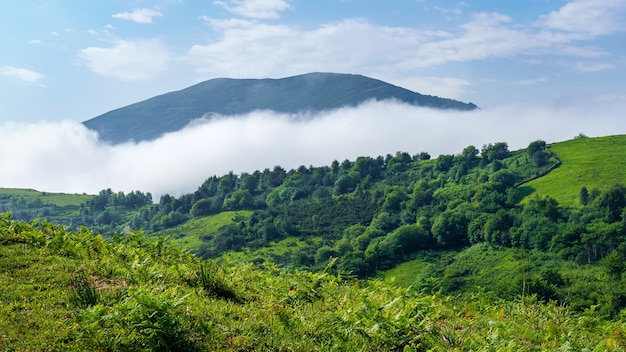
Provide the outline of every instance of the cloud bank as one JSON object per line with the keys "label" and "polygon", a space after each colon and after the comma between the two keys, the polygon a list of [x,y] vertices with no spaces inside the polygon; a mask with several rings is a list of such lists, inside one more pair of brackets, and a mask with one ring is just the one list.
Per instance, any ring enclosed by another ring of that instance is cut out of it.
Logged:
{"label": "cloud bank", "polygon": [[154,141],[111,146],[100,141],[95,133],[74,122],[7,123],[0,125],[0,159],[3,163],[0,179],[0,187],[34,188],[41,191],[94,194],[105,188],[121,191],[139,190],[152,193],[155,199],[165,193],[176,195],[192,192],[209,176],[220,176],[233,170],[236,174],[280,166],[288,169],[311,165],[316,166],[329,165],[334,160],[353,160],[360,156],[375,156],[405,151],[413,155],[426,150],[434,158],[441,154],[458,154],[469,144],[479,148],[488,143],[503,141],[508,143],[511,150],[523,148],[538,138],[550,143],[570,139],[582,132],[591,137],[626,133],[626,121],[622,118],[626,105],[626,97],[599,97],[593,101],[564,102],[563,107],[506,106],[469,112],[440,111],[415,107],[393,102],[370,102],[355,108],[346,108],[310,116],[306,121],[300,116],[291,116],[262,111],[232,118],[220,118],[209,121],[196,121],[183,130],[165,135]]}

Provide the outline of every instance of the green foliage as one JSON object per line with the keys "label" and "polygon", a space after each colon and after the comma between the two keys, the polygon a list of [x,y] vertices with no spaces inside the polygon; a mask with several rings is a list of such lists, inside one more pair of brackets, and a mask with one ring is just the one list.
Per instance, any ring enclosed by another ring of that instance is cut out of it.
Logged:
{"label": "green foliage", "polygon": [[100,304],[83,311],[80,317],[80,323],[84,328],[86,339],[92,343],[94,347],[101,350],[122,351],[196,351],[197,347],[192,342],[188,331],[192,325],[185,313],[184,306],[187,297],[180,295],[179,289],[172,288],[165,291],[153,288],[138,287],[129,289],[126,296],[123,300],[107,306]]}
{"label": "green foliage", "polygon": [[72,289],[70,297],[70,301],[76,306],[83,308],[92,306],[98,303],[100,299],[99,294],[93,284],[89,279],[84,271],[80,271],[71,276],[69,284]]}
{"label": "green foliage", "polygon": [[[104,190],[95,198],[79,207],[79,213],[107,238],[113,233],[113,249],[78,222],[69,227],[73,232],[44,220],[36,223],[39,231],[22,231],[32,225],[4,219],[6,235],[0,243],[39,246],[43,252],[76,261],[86,258],[103,261],[91,264],[99,270],[96,274],[85,268],[75,271],[88,274],[68,278],[72,283],[68,301],[82,309],[100,304],[109,296],[124,297],[126,286],[148,282],[152,285],[171,279],[204,294],[208,299],[222,300],[229,304],[247,304],[255,296],[234,286],[227,262],[268,266],[279,265],[282,271],[304,270],[367,280],[380,272],[416,258],[425,267],[409,271],[417,273],[412,286],[417,292],[472,295],[476,287],[496,298],[516,301],[534,297],[538,301],[556,301],[580,312],[597,305],[599,314],[612,318],[618,317],[626,306],[626,283],[619,259],[626,255],[626,188],[620,183],[587,189],[584,201],[570,207],[559,203],[556,198],[536,193],[520,202],[537,177],[546,178],[566,166],[544,141],[535,141],[525,150],[510,152],[505,142],[484,146],[479,157],[476,148],[467,147],[461,154],[444,156],[431,160],[401,152],[375,158],[361,157],[354,161],[333,162],[330,167],[300,167],[288,171],[278,167],[241,175],[210,176],[194,193],[175,197],[163,195],[157,204],[135,205],[130,199],[146,201],[149,197],[137,191],[127,195]],[[182,264],[173,268],[163,268],[173,252],[162,244],[168,235],[177,246],[193,250],[199,258],[215,258],[221,265],[217,267],[204,267],[176,258]],[[120,284],[113,292],[102,292],[99,288],[104,279]],[[134,234],[141,227],[150,235],[150,242]],[[277,317],[290,326],[295,321],[283,312]],[[544,153],[546,163],[539,165],[533,157],[538,152]],[[132,270],[123,269],[119,260],[133,260]],[[112,260],[108,250],[117,250],[120,259]],[[427,250],[431,259],[420,258]],[[580,198],[581,186],[574,197]],[[146,255],[157,250],[159,255]],[[588,143],[592,138],[576,142]],[[402,282],[412,281],[403,276]]]}
{"label": "green foliage", "polygon": [[[88,232],[73,233],[51,224],[26,223],[3,218],[0,225],[0,284],[11,289],[0,291],[0,350],[133,351],[304,350],[507,350],[524,351],[547,350],[626,350],[626,328],[620,320],[609,320],[594,306],[578,312],[554,301],[542,303],[533,291],[559,290],[570,281],[594,283],[587,277],[580,281],[570,270],[572,263],[543,271],[539,265],[528,265],[546,257],[510,249],[502,254],[483,244],[453,260],[475,272],[490,268],[501,259],[510,269],[498,264],[492,269],[490,277],[499,270],[504,276],[517,270],[528,278],[524,297],[509,301],[496,298],[478,288],[462,297],[446,297],[435,294],[424,295],[414,289],[398,288],[379,280],[357,281],[329,273],[334,260],[320,272],[282,270],[270,263],[259,266],[205,263],[182,251],[175,249],[165,240],[152,241],[140,233],[131,233],[107,242]],[[616,303],[621,299],[617,289],[598,299],[599,304]],[[78,289],[88,288],[82,300],[68,300]],[[233,300],[220,289],[225,289],[240,298],[245,291],[245,299]],[[44,242],[28,243],[30,238],[44,238]],[[54,238],[63,238],[52,245],[47,243]],[[449,268],[444,276],[459,270]],[[98,299],[89,298],[93,289]],[[577,288],[571,292],[578,295],[582,289]]]}

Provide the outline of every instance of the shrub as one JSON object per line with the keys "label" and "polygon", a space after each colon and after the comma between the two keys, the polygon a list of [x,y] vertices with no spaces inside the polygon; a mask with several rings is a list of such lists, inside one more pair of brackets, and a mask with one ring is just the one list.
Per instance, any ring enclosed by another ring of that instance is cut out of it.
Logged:
{"label": "shrub", "polygon": [[84,311],[82,315],[83,325],[89,343],[106,350],[113,351],[192,351],[196,350],[190,338],[190,333],[194,328],[192,321],[188,319],[183,308],[187,296],[179,297],[179,290],[171,289],[162,292],[144,287],[130,289],[126,298],[115,304],[108,306],[98,304]]}

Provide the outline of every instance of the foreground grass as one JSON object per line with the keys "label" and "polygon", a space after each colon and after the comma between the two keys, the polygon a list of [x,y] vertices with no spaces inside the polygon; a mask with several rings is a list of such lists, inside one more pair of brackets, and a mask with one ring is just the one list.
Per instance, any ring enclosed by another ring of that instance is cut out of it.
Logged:
{"label": "foreground grass", "polygon": [[17,222],[3,216],[0,220],[0,351],[84,350],[101,351],[186,351],[252,350],[303,351],[424,351],[504,350],[508,351],[565,350],[624,351],[626,346],[626,329],[622,323],[605,320],[591,311],[577,314],[554,304],[540,304],[530,297],[523,301],[508,302],[481,295],[460,299],[420,294],[379,281],[362,282],[344,278],[324,272],[284,271],[270,264],[260,266],[217,264],[202,261],[161,241],[149,241],[141,234],[133,234],[107,242],[87,231],[69,233],[57,225]]}
{"label": "foreground grass", "polygon": [[562,160],[562,165],[545,176],[530,182],[523,186],[534,189],[535,193],[542,197],[548,195],[558,201],[560,205],[571,206],[578,206],[580,190],[584,186],[590,191],[595,188],[604,191],[616,183],[626,184],[626,135],[611,136],[594,138],[579,138],[563,142],[552,144],[551,149]]}

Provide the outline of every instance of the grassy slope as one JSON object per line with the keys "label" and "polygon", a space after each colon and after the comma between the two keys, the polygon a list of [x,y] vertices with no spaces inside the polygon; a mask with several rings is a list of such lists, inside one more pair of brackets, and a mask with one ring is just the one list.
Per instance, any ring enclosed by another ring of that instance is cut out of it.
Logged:
{"label": "grassy slope", "polygon": [[[297,237],[287,237],[277,241],[272,241],[267,246],[252,250],[246,247],[242,248],[242,251],[230,251],[223,254],[222,258],[235,263],[241,263],[261,261],[267,260],[273,258],[282,256],[288,253],[294,253],[308,248],[309,244]],[[324,240],[320,237],[308,237],[307,241],[319,244]],[[274,260],[273,261],[279,263],[281,261]]]}
{"label": "grassy slope", "polygon": [[[626,345],[625,326],[621,321],[606,321],[590,312],[579,315],[553,304],[544,305],[528,300],[524,302],[505,302],[478,295],[464,300],[420,294],[388,286],[379,281],[351,282],[323,273],[287,272],[271,267],[234,266],[223,270],[210,266],[208,275],[203,275],[198,259],[172,249],[165,242],[147,243],[138,238],[111,245],[88,233],[67,233],[60,227],[33,228],[27,224],[0,220],[0,300],[0,351],[37,351],[48,350],[85,351],[193,350],[197,351],[238,350],[326,351],[335,350],[423,350],[446,351],[485,350],[528,351],[549,350],[623,350]],[[211,280],[242,299],[236,301],[227,300],[203,280]]]}
{"label": "grassy slope", "polygon": [[42,192],[31,189],[5,188],[0,188],[0,195],[15,196],[22,197],[30,201],[40,199],[43,205],[49,204],[61,207],[66,206],[77,206],[93,198],[93,195],[81,194],[52,193],[48,192]]}
{"label": "grassy slope", "polygon": [[202,244],[202,236],[213,236],[218,233],[219,229],[223,226],[233,223],[236,217],[242,217],[245,221],[252,215],[252,211],[243,210],[241,211],[226,211],[215,215],[197,218],[194,218],[178,226],[153,233],[152,235],[159,237],[168,236],[172,239],[174,244],[180,247],[193,251],[197,250]]}
{"label": "grassy slope", "polygon": [[[536,195],[553,197],[562,205],[577,206],[580,189],[584,186],[590,190],[596,188],[601,190],[606,189],[616,183],[626,184],[626,135],[617,135],[604,137],[575,139],[554,144],[550,146],[562,161],[562,165],[545,176],[530,182],[521,187],[524,194],[530,194],[525,200]],[[407,287],[416,280],[422,280],[432,264],[431,260],[426,262],[422,256],[411,261],[403,263],[381,274],[385,281],[401,287]],[[479,282],[484,285],[490,276],[495,276],[510,269],[505,267],[508,263],[514,266],[519,264],[505,259],[514,251],[509,249],[509,253],[502,252],[497,263],[492,263],[497,270],[492,272],[485,268],[483,273],[476,272],[468,281],[469,287]],[[463,260],[464,255],[459,256],[455,261]],[[477,262],[469,266],[475,270]]]}
{"label": "grassy slope", "polygon": [[616,183],[626,184],[626,135],[611,136],[594,138],[583,138],[552,144],[551,148],[561,159],[562,165],[545,176],[528,183],[522,187],[534,189],[533,195],[545,196],[549,195],[555,199],[562,205],[577,206],[580,189],[584,186],[590,191],[595,188],[602,190],[607,188]]}

